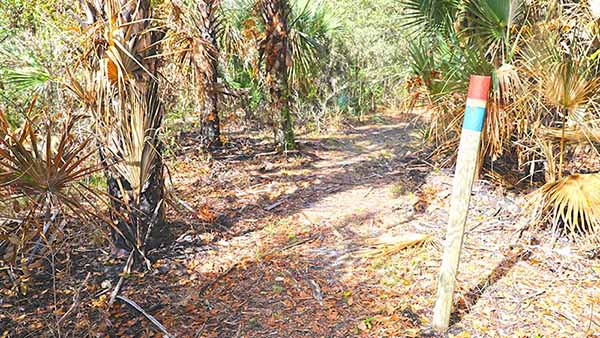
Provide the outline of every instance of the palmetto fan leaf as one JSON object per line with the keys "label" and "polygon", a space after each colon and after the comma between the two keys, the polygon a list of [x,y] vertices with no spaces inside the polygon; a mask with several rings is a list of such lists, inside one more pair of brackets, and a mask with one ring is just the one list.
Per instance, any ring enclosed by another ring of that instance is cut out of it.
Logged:
{"label": "palmetto fan leaf", "polygon": [[219,43],[221,48],[227,56],[237,57],[243,60],[245,65],[251,64],[251,57],[256,48],[254,43],[259,40],[259,32],[257,28],[257,22],[253,17],[255,1],[251,0],[233,0],[231,1],[224,1],[220,8],[217,28]]}
{"label": "palmetto fan leaf", "polygon": [[302,78],[306,79],[308,75],[318,68],[319,58],[323,53],[325,49],[325,45],[330,36],[338,27],[334,19],[328,12],[323,1],[319,0],[297,0],[291,2],[291,8],[289,21],[289,46],[293,65],[289,69],[289,77],[292,84],[299,82]]}
{"label": "palmetto fan leaf", "polygon": [[[78,117],[69,116],[64,123],[57,123],[51,119],[43,122],[31,113],[31,103],[28,117],[20,129],[11,129],[4,113],[0,112],[0,194],[2,198],[2,213],[14,213],[9,218],[2,217],[0,224],[0,252],[7,253],[0,260],[5,257],[13,263],[32,238],[38,237],[37,243],[26,261],[30,263],[43,238],[49,245],[46,235],[55,230],[57,218],[64,218],[67,213],[71,216],[89,220],[93,213],[83,206],[82,201],[87,199],[90,192],[80,181],[103,168],[91,160],[94,151],[89,149],[90,138],[82,140],[73,135],[73,129]],[[22,202],[26,207],[20,211],[13,206]]]}
{"label": "palmetto fan leaf", "polygon": [[93,151],[86,150],[89,143],[89,139],[79,142],[75,140],[72,134],[75,119],[71,119],[64,124],[60,136],[56,142],[52,138],[54,124],[50,121],[44,131],[37,130],[35,120],[26,120],[19,133],[12,131],[4,114],[0,111],[0,187],[13,186],[20,194],[33,195],[54,194],[61,197],[65,192],[64,190],[82,178],[101,169],[97,166],[86,166],[86,161],[93,155]]}
{"label": "palmetto fan leaf", "polygon": [[547,65],[545,71],[542,71],[539,82],[541,92],[547,102],[556,107],[562,108],[568,112],[572,112],[577,108],[586,104],[592,97],[598,87],[599,82],[597,78],[590,76],[591,75],[584,65],[577,61],[567,59],[559,63]]}
{"label": "palmetto fan leaf", "polygon": [[559,173],[559,178],[562,178],[562,173],[564,158],[564,149],[565,139],[564,135],[569,115],[579,107],[586,105],[593,96],[598,88],[599,83],[599,78],[591,76],[588,69],[578,61],[569,58],[561,63],[551,65],[547,67],[548,71],[542,71],[539,84],[541,93],[546,101],[551,105],[557,108],[560,113],[562,121],[561,126],[562,130],[562,134],[560,142]]}
{"label": "palmetto fan leaf", "polygon": [[23,41],[13,39],[0,44],[0,82],[3,82],[17,91],[21,91],[30,90],[39,91],[43,90],[52,79],[50,72],[43,64],[39,56],[34,53],[27,47]]}
{"label": "palmetto fan leaf", "polygon": [[40,67],[34,67],[30,66],[16,69],[8,69],[0,72],[0,76],[5,80],[7,84],[13,86],[14,90],[21,91],[31,89],[37,91],[42,90],[51,78],[50,74],[44,69]]}
{"label": "palmetto fan leaf", "polygon": [[493,60],[498,58],[497,52],[500,51],[499,59],[501,63],[510,62],[514,48],[510,48],[511,40],[511,30],[516,21],[522,16],[525,8],[521,0],[466,0],[462,14],[466,25],[462,32],[468,39],[473,39],[475,43],[489,48],[487,52]]}
{"label": "palmetto fan leaf", "polygon": [[460,0],[405,0],[402,2],[404,9],[405,26],[411,29],[417,34],[421,29],[430,34],[450,30],[459,10]]}
{"label": "palmetto fan leaf", "polygon": [[555,232],[564,234],[574,239],[584,236],[594,239],[600,229],[600,180],[600,174],[575,174],[545,185],[538,191],[542,210],[546,217],[542,219],[549,219]]}
{"label": "palmetto fan leaf", "polygon": [[466,92],[468,85],[469,78],[471,74],[491,74],[493,67],[485,57],[483,50],[474,46],[464,46],[458,35],[454,32],[450,32],[445,39],[438,35],[436,47],[433,52],[437,58],[436,64],[440,65],[439,72],[441,73],[440,80],[432,81],[434,85],[432,93],[435,99],[442,99],[446,95],[459,92]]}

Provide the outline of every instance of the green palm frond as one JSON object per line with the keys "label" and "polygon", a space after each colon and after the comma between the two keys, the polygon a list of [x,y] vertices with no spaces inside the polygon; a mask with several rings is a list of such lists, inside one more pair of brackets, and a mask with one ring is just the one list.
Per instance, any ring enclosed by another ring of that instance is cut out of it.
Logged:
{"label": "green palm frond", "polygon": [[339,28],[339,24],[335,20],[326,7],[323,1],[319,0],[297,0],[291,2],[290,18],[288,18],[289,26],[289,45],[293,66],[289,68],[289,76],[291,83],[296,83],[311,73],[318,68],[320,58],[325,52],[325,46],[333,33]]}
{"label": "green palm frond", "polygon": [[257,25],[258,23],[253,13],[255,4],[254,0],[233,0],[231,1],[224,1],[219,8],[217,22],[217,33],[219,44],[225,55],[242,59],[247,66],[251,61],[250,57],[255,50],[255,45],[259,38],[259,31]]}
{"label": "green palm frond", "polygon": [[456,33],[450,32],[447,38],[437,36],[437,47],[436,51],[438,60],[437,62],[440,66],[441,79],[437,81],[431,81],[434,85],[432,94],[437,100],[452,93],[466,93],[468,86],[470,75],[474,74],[487,75],[491,74],[494,68],[485,57],[484,51],[476,46],[464,45]]}
{"label": "green palm frond", "polygon": [[434,52],[434,45],[431,38],[421,37],[410,41],[407,46],[409,66],[414,74],[420,77],[426,86],[430,86],[429,85],[436,72],[436,64]]}
{"label": "green palm frond", "polygon": [[460,0],[404,0],[403,2],[405,23],[404,26],[410,29],[416,34],[421,34],[425,32],[429,34],[434,34],[451,30],[454,22],[459,11],[460,5]]}
{"label": "green palm frond", "polygon": [[31,67],[26,67],[14,69],[7,69],[1,72],[0,75],[7,85],[12,86],[15,90],[20,91],[30,90],[39,91],[43,90],[51,78],[50,74],[43,68],[30,66]]}
{"label": "green palm frond", "polygon": [[[464,6],[462,13],[462,21],[466,23],[466,27],[461,31],[470,39],[475,39],[474,43],[487,46],[491,59],[499,58],[501,63],[511,62],[512,56],[511,39],[514,26],[523,16],[526,8],[522,0],[466,0]],[[499,51],[501,55],[496,55]]]}
{"label": "green palm frond", "polygon": [[[22,42],[11,40],[0,45],[0,81],[18,91],[32,90],[37,91],[44,89],[52,77],[48,69],[44,67],[38,57],[24,46],[20,45]],[[13,44],[19,44],[17,47]]]}

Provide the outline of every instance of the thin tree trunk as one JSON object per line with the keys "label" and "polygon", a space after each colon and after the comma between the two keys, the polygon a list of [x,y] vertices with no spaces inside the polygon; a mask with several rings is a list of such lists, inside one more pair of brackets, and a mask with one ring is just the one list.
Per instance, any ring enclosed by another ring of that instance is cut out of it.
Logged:
{"label": "thin tree trunk", "polygon": [[197,60],[197,67],[202,78],[201,80],[204,85],[199,89],[204,92],[199,95],[203,104],[202,125],[202,140],[205,147],[216,147],[221,145],[220,132],[220,121],[218,113],[218,106],[219,100],[217,86],[218,88],[218,73],[219,51],[216,33],[216,21],[215,13],[218,0],[198,0],[197,7],[202,19],[200,30],[202,35],[202,40],[208,44],[208,46],[198,47],[207,49],[205,55],[206,60]]}

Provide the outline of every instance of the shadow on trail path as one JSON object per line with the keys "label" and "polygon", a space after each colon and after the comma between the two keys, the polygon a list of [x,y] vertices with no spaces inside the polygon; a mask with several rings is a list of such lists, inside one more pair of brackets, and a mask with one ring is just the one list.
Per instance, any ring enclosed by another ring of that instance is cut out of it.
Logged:
{"label": "shadow on trail path", "polygon": [[[251,175],[251,195],[262,188],[277,189],[279,185],[284,192],[275,197],[268,193],[260,194],[254,204],[243,207],[231,200],[219,213],[227,216],[225,222],[227,227],[232,227],[248,218],[262,218],[271,216],[286,217],[308,208],[331,196],[360,187],[374,189],[394,183],[400,184],[403,191],[417,191],[425,176],[433,168],[416,152],[418,145],[414,135],[415,131],[409,124],[398,119],[389,118],[385,124],[367,125],[346,130],[341,134],[330,137],[301,138],[299,141],[302,157],[277,155],[265,156],[256,153],[256,149],[262,150],[260,146],[250,146],[234,149],[233,153],[217,154],[219,165],[243,168],[242,174]],[[231,190],[245,188],[237,186],[229,186]],[[242,233],[253,230],[249,228],[234,233]],[[241,144],[248,144],[249,140],[242,140]],[[344,203],[339,203],[339,207],[344,208]],[[234,163],[227,163],[233,158]]]}
{"label": "shadow on trail path", "polygon": [[[171,275],[175,271],[184,285],[168,287],[170,307],[162,319],[179,318],[182,326],[178,331],[185,336],[247,337],[311,337],[315,336],[346,337],[373,325],[373,317],[382,310],[372,305],[381,303],[359,265],[363,264],[354,255],[366,245],[364,241],[397,224],[401,214],[407,213],[406,206],[393,197],[390,187],[397,186],[400,194],[417,191],[432,168],[416,154],[415,131],[408,123],[389,117],[384,123],[354,127],[331,137],[299,138],[301,156],[274,155],[264,142],[239,138],[231,148],[213,153],[211,172],[203,178],[192,183],[191,188],[214,185],[221,191],[235,191],[234,195],[216,195],[202,201],[212,207],[219,225],[211,229],[212,237],[207,241],[202,233],[188,231],[178,237],[182,239],[169,249],[171,257],[160,262]],[[404,307],[397,311],[409,327],[418,327],[420,320],[412,309]],[[184,179],[192,179],[192,173],[180,172]]]}

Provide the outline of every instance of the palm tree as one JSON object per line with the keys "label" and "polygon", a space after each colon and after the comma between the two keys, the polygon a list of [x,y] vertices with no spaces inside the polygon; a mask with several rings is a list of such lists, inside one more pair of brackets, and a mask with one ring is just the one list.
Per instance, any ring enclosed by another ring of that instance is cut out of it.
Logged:
{"label": "palm tree", "polygon": [[290,101],[292,97],[301,95],[303,87],[310,87],[309,80],[322,65],[321,59],[325,54],[330,35],[338,28],[322,1],[318,0],[294,0],[290,2],[283,0],[260,0],[258,4],[264,29],[264,35],[259,44],[259,62],[264,63],[267,83],[269,87],[272,102],[275,112],[279,112],[279,120],[276,124],[276,140],[282,149],[291,151],[295,147],[292,115],[290,109]]}
{"label": "palm tree", "polygon": [[202,133],[205,146],[215,146],[220,145],[220,121],[218,113],[218,73],[219,51],[216,28],[216,13],[219,0],[201,0],[197,2],[198,13],[200,18],[198,29],[200,30],[201,38],[206,42],[197,48],[204,48],[204,56],[201,60],[197,60],[196,66],[199,71],[204,93],[200,97],[203,101],[204,107],[202,125]]}
{"label": "palm tree", "polygon": [[264,59],[267,81],[269,85],[273,108],[275,111],[279,111],[279,120],[276,126],[276,141],[283,150],[291,150],[295,149],[295,143],[292,118],[290,110],[290,104],[289,99],[290,95],[288,79],[288,72],[291,65],[291,55],[289,43],[289,35],[288,18],[290,13],[290,9],[286,0],[260,0],[259,5],[265,31],[264,39],[260,43],[260,59]]}
{"label": "palm tree", "polygon": [[80,0],[86,17],[82,22],[86,34],[82,73],[79,80],[72,76],[69,87],[81,100],[94,118],[100,147],[100,155],[104,165],[109,194],[112,200],[111,216],[119,231],[112,231],[116,246],[134,250],[143,256],[148,247],[158,245],[165,229],[163,220],[164,210],[164,185],[162,153],[163,146],[159,136],[163,110],[158,91],[159,85],[157,78],[158,64],[158,45],[162,38],[162,33],[154,27],[151,0],[100,0],[96,1]]}
{"label": "palm tree", "polygon": [[220,136],[219,100],[222,89],[218,82],[219,76],[218,66],[219,67],[218,25],[221,0],[196,0],[191,3],[186,2],[182,3],[175,1],[171,2],[173,10],[176,14],[175,19],[169,25],[169,31],[163,44],[166,50],[165,54],[174,54],[179,69],[184,70],[190,69],[191,77],[197,88],[198,107],[201,112],[201,125],[202,143],[206,148],[218,146],[222,143]]}

